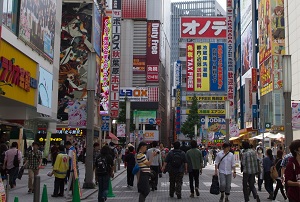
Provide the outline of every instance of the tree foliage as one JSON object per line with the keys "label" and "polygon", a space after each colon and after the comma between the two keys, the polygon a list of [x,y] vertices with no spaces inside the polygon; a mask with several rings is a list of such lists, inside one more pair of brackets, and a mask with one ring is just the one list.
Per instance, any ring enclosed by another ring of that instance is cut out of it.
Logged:
{"label": "tree foliage", "polygon": [[[192,104],[189,110],[189,114],[185,122],[182,124],[181,128],[181,132],[189,138],[192,139],[195,137],[194,130],[194,126],[197,125],[197,130],[199,130],[200,126],[200,117],[198,113],[198,109],[197,98],[195,94],[192,99]],[[198,131],[197,134],[199,134]]]}
{"label": "tree foliage", "polygon": [[[119,116],[117,120],[117,123],[124,124],[126,124],[126,99],[127,99],[126,97],[124,102],[120,102],[119,105]],[[130,132],[134,131],[135,127],[133,123],[133,112],[131,109],[130,114]]]}

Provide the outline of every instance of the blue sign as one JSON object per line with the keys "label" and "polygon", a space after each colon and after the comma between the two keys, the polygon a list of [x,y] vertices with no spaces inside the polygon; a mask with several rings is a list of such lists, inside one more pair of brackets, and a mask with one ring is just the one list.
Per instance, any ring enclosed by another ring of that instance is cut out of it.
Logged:
{"label": "blue sign", "polygon": [[257,118],[258,116],[258,111],[257,107],[258,109],[257,105],[252,105],[252,116],[253,118]]}
{"label": "blue sign", "polygon": [[252,105],[252,129],[253,129],[257,130],[258,128],[258,106],[256,105]]}
{"label": "blue sign", "polygon": [[110,119],[110,117],[108,116],[102,116],[102,120],[105,121],[111,120]]}
{"label": "blue sign", "polygon": [[109,131],[109,123],[104,123],[101,128],[102,131]]}
{"label": "blue sign", "polygon": [[149,119],[149,124],[153,125],[155,122],[156,121],[152,118]]}
{"label": "blue sign", "polygon": [[225,60],[225,47],[224,43],[210,43],[210,90],[213,91],[225,91],[225,80],[224,78],[226,73]]}

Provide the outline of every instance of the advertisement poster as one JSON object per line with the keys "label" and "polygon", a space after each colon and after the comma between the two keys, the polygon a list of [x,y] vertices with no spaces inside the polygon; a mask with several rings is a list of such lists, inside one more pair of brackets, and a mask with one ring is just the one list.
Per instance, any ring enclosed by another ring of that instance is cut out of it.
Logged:
{"label": "advertisement poster", "polygon": [[85,101],[76,100],[75,102],[71,101],[69,102],[68,113],[68,127],[75,127],[79,128],[86,127],[87,119],[87,105],[86,107],[87,102]]}
{"label": "advertisement poster", "polygon": [[142,56],[134,55],[133,58],[133,74],[145,74],[146,70],[145,72],[146,68],[146,56]]}
{"label": "advertisement poster", "polygon": [[230,137],[238,137],[239,135],[239,129],[238,124],[236,124],[230,123],[230,130],[229,128]]}
{"label": "advertisement poster", "polygon": [[84,6],[80,6],[77,4],[68,3],[64,4],[62,9],[61,40],[60,65],[59,72],[58,106],[58,116],[57,118],[64,122],[68,120],[68,114],[66,109],[70,100],[71,103],[77,100],[85,99],[87,95],[86,87],[87,81],[88,57],[88,53],[93,50],[93,46],[91,42],[92,18],[92,7]]}
{"label": "advertisement poster", "polygon": [[176,118],[175,122],[176,128],[176,133],[178,136],[181,132],[181,100],[182,94],[181,90],[182,68],[181,62],[179,59],[176,63],[175,76],[176,94]]}
{"label": "advertisement poster", "polygon": [[53,59],[54,49],[55,28],[56,12],[56,0],[29,0],[25,1],[21,1],[20,6],[20,14],[19,35],[20,39],[24,40],[25,42],[39,53],[45,56],[51,60]]}
{"label": "advertisement poster", "polygon": [[292,125],[293,129],[300,129],[300,103],[292,102]]}
{"label": "advertisement poster", "polygon": [[262,96],[272,91],[273,90],[272,73],[272,57],[270,57],[261,64],[260,65],[260,76],[261,92],[260,90],[261,96]]}
{"label": "advertisement poster", "polygon": [[242,0],[240,1],[240,5],[241,21],[240,19],[241,23],[241,33],[243,33],[246,28],[252,20],[252,0]]}
{"label": "advertisement poster", "polygon": [[187,43],[186,50],[187,51],[186,56],[186,62],[187,76],[187,80],[186,85],[187,83],[186,90],[189,91],[194,91],[194,43]]}
{"label": "advertisement poster", "polygon": [[211,66],[210,73],[210,91],[225,91],[225,87],[224,78],[226,72],[225,63],[225,44],[223,43],[211,43],[210,46],[210,62]]}
{"label": "advertisement poster", "polygon": [[272,54],[275,55],[284,55],[285,53],[285,31],[284,6],[284,1],[282,0],[269,0],[271,3],[270,9],[271,9],[269,17],[269,20],[271,24],[271,37],[272,35],[271,46]]}
{"label": "advertisement poster", "polygon": [[94,0],[93,13],[94,18],[93,19],[93,46],[95,51],[98,56],[100,56],[101,52],[101,22],[102,24],[101,14],[100,14],[98,9],[96,5],[98,4],[97,1]]}
{"label": "advertisement poster", "polygon": [[52,96],[52,87],[53,75],[44,69],[45,68],[40,67],[39,72],[39,76],[38,95],[38,104],[46,107],[51,108]]}
{"label": "advertisement poster", "polygon": [[117,124],[117,137],[126,137],[126,124]]}
{"label": "advertisement poster", "polygon": [[139,124],[149,124],[149,119],[150,121],[151,122],[150,118],[151,119],[155,120],[156,118],[156,111],[134,111],[133,113],[134,117],[134,121],[132,122],[136,123],[135,120],[137,117],[139,121]]}
{"label": "advertisement poster", "polygon": [[195,74],[194,82],[195,88],[194,86],[195,91],[210,91],[210,49],[209,51],[210,44],[208,43],[195,43],[195,63],[194,76]]}
{"label": "advertisement poster", "polygon": [[247,71],[253,67],[252,60],[253,47],[252,46],[252,23],[250,23],[250,24],[244,32],[241,37],[241,47],[242,59],[241,57],[242,65],[242,75],[244,75]]}
{"label": "advertisement poster", "polygon": [[273,84],[274,84],[273,86],[274,90],[278,90],[282,88],[283,84],[282,75],[282,57],[278,55],[274,55],[272,56],[273,62]]}
{"label": "advertisement poster", "polygon": [[[204,129],[205,123],[205,116],[200,116],[200,122],[203,127],[202,126],[202,131],[207,133],[209,141],[213,140],[217,140],[226,136],[226,124],[225,117],[223,116],[208,116],[208,129]],[[205,139],[205,137],[202,137],[202,139]]]}

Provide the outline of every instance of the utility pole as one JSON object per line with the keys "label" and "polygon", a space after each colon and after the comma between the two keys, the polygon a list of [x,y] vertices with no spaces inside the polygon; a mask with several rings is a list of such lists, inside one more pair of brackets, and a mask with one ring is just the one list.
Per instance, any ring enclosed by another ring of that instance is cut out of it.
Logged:
{"label": "utility pole", "polygon": [[96,53],[91,51],[88,55],[88,59],[89,65],[88,63],[87,82],[87,126],[86,147],[86,153],[85,170],[86,168],[85,177],[85,181],[83,185],[83,188],[90,189],[94,188],[93,177],[93,149],[94,127],[94,113],[95,91],[95,86],[96,74],[95,76],[96,70]]}

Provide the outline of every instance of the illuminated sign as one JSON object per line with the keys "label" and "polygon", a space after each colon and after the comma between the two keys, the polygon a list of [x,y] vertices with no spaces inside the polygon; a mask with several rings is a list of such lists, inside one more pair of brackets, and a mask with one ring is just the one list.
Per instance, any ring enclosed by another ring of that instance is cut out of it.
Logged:
{"label": "illuminated sign", "polygon": [[[202,114],[213,115],[221,115],[225,114],[225,109],[198,109],[198,114]],[[188,108],[186,111],[186,114],[190,114],[190,110]]]}
{"label": "illuminated sign", "polygon": [[142,140],[147,141],[159,141],[159,131],[153,130],[146,130],[143,136],[144,139]]}
{"label": "illuminated sign", "polygon": [[213,91],[225,91],[224,73],[226,72],[225,67],[225,44],[223,43],[211,43],[210,46],[210,57],[211,61],[210,78],[210,90]]}
{"label": "illuminated sign", "polygon": [[[200,101],[224,101],[226,100],[226,96],[197,96],[197,100]],[[186,100],[188,101],[192,101],[193,97],[194,96],[186,96]]]}
{"label": "illuminated sign", "polygon": [[136,74],[145,74],[146,66],[146,56],[133,56],[133,73]]}
{"label": "illuminated sign", "polygon": [[157,87],[121,87],[119,92],[119,99],[120,101],[124,101],[125,99],[126,98],[131,101],[138,102],[158,102],[159,94],[159,88]]}
{"label": "illuminated sign", "polygon": [[122,89],[121,87],[120,92],[120,96],[129,97],[135,97],[144,98],[148,98],[148,88],[128,88]]}
{"label": "illuminated sign", "polygon": [[186,87],[187,91],[194,91],[194,44],[192,43],[187,43],[186,54],[186,58],[187,76],[187,82]]}
{"label": "illuminated sign", "polygon": [[[63,140],[62,138],[51,138],[50,141],[52,141],[59,142]],[[41,142],[44,142],[48,140],[45,138],[41,138],[43,137],[39,138],[40,143]]]}

